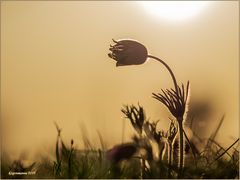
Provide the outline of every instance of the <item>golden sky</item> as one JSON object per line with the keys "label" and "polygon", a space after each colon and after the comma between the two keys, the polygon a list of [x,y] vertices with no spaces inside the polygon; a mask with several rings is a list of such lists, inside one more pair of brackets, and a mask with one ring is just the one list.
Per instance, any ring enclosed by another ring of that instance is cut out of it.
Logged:
{"label": "golden sky", "polygon": [[[123,115],[120,110],[123,104],[140,103],[145,109],[148,117],[152,120],[160,119],[160,126],[166,129],[168,122],[168,112],[163,105],[151,97],[151,92],[159,92],[161,88],[167,88],[173,85],[169,74],[158,62],[149,60],[145,64],[137,66],[115,67],[115,62],[107,57],[107,52],[112,39],[129,38],[138,40],[148,48],[149,53],[165,60],[172,68],[179,82],[186,83],[188,79],[191,84],[191,99],[198,98],[205,98],[212,102],[216,110],[213,119],[206,128],[216,125],[222,114],[226,112],[226,117],[217,140],[223,144],[229,145],[238,135],[239,114],[239,1],[217,1],[208,3],[204,9],[192,18],[180,21],[171,21],[155,16],[147,11],[139,2],[89,1],[84,2],[76,1],[71,2],[63,1],[1,1],[1,112],[3,148],[12,153],[24,151],[39,150],[54,145],[57,133],[53,123],[55,120],[63,130],[62,135],[65,142],[69,144],[72,137],[75,141],[82,148],[81,127],[85,126],[89,137],[94,144],[99,144],[97,130],[101,133],[107,144],[111,146],[122,141],[122,133]],[[133,131],[130,123],[126,122],[125,142]]]}

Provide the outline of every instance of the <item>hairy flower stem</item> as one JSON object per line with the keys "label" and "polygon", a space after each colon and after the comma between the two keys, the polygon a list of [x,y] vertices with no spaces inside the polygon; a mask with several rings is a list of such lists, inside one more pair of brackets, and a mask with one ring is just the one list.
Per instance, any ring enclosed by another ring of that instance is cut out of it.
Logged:
{"label": "hairy flower stem", "polygon": [[184,157],[184,151],[183,144],[184,146],[183,141],[184,143],[183,138],[184,133],[183,129],[183,125],[182,123],[183,119],[182,117],[178,119],[179,129],[180,140],[179,141],[179,153],[180,151],[179,158],[179,167],[180,175],[181,177],[183,167],[183,163],[185,162],[183,162],[184,158],[183,155]]}
{"label": "hairy flower stem", "polygon": [[[177,118],[177,119],[179,126],[179,130],[180,140],[179,145],[180,147],[179,152],[180,150],[179,159],[179,166],[180,172],[182,171],[183,167],[183,158],[184,160],[183,153],[183,134],[184,136],[182,121],[183,123],[183,117],[181,117]],[[177,94],[179,93],[178,88],[178,87],[175,75],[174,74],[170,67],[162,60],[154,56],[150,55],[148,55],[148,57],[156,60],[163,64],[167,69],[169,72],[172,78],[174,84],[175,90]]]}
{"label": "hairy flower stem", "polygon": [[156,60],[163,64],[167,69],[169,72],[172,78],[176,92],[178,93],[177,82],[173,72],[171,69],[164,61],[157,57],[150,55],[148,55],[148,57]]}

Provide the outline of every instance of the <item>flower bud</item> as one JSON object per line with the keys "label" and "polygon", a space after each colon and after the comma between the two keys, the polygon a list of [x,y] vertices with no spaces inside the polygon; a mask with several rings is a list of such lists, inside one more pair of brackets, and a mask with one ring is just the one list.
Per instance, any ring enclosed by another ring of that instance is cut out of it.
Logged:
{"label": "flower bud", "polygon": [[117,61],[116,66],[135,65],[143,64],[147,59],[148,53],[146,47],[140,43],[136,41],[132,40],[123,40],[117,41],[114,40],[112,41],[117,44],[113,45],[110,45],[110,46],[109,50],[111,51],[108,55],[108,56],[116,61]]}

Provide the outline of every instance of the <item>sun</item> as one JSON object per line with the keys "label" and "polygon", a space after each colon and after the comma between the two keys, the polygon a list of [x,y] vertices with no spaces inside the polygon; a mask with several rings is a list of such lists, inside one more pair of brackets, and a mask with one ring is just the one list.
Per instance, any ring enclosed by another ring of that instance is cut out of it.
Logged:
{"label": "sun", "polygon": [[190,18],[196,15],[204,9],[204,7],[209,3],[206,1],[139,1],[139,2],[146,10],[148,12],[160,18],[162,18],[168,20],[172,20],[176,21],[189,19]]}

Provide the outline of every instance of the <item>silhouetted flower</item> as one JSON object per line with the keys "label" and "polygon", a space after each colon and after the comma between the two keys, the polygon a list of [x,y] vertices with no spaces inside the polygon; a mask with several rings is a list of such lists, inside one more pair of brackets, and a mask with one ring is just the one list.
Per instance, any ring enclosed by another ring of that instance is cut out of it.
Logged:
{"label": "silhouetted flower", "polygon": [[117,163],[125,159],[129,159],[130,158],[136,153],[137,149],[136,145],[132,143],[126,143],[128,144],[124,144],[118,145],[114,147],[106,152],[107,158],[111,161],[115,163]]}
{"label": "silhouetted flower", "polygon": [[185,112],[189,94],[189,82],[187,82],[186,90],[185,91],[183,83],[182,85],[182,89],[178,86],[177,85],[178,91],[174,90],[175,89],[167,90],[169,89],[163,90],[162,88],[162,94],[160,93],[157,94],[153,93],[153,98],[157,99],[158,100],[166,106],[174,117],[179,121],[183,121],[183,116]]}
{"label": "silhouetted flower", "polygon": [[132,40],[123,40],[115,41],[113,38],[113,42],[117,44],[111,45],[110,46],[109,50],[112,52],[108,54],[109,57],[117,61],[116,66],[132,65],[136,65],[143,64],[146,60],[148,55],[146,47],[140,43],[136,41]]}
{"label": "silhouetted flower", "polygon": [[143,126],[145,119],[146,118],[144,110],[142,106],[138,105],[138,109],[136,106],[132,105],[130,106],[123,106],[125,107],[121,109],[121,110],[131,122],[131,123],[134,128],[140,135],[142,134]]}
{"label": "silhouetted flower", "polygon": [[[166,90],[162,90],[163,94],[159,93],[157,94],[153,93],[153,97],[158,100],[165,105],[176,119],[178,123],[179,127],[179,135],[180,143],[179,141],[180,146],[179,151],[179,167],[180,171],[179,176],[180,178],[182,171],[184,162],[183,151],[183,142],[184,136],[183,138],[184,130],[183,123],[187,105],[189,93],[189,81],[185,90],[183,84],[182,87],[178,86],[176,78],[173,72],[166,62],[161,59],[157,57],[152,55],[148,55],[146,47],[140,43],[133,40],[121,40],[117,41],[113,40],[116,44],[112,46],[111,44],[109,50],[112,52],[108,54],[109,57],[117,61],[116,66],[125,65],[134,65],[141,64],[145,62],[147,58],[150,58],[159,61],[163,65],[164,65],[169,72],[172,78],[175,89]],[[140,136],[142,136],[142,131],[143,125],[139,126],[138,122],[133,119],[129,118],[134,112],[128,111],[131,109],[123,109],[122,112],[127,115],[135,129],[137,130]],[[165,133],[160,133],[160,135],[165,137]],[[135,119],[138,120],[138,118]],[[169,137],[172,138],[174,137]]]}

